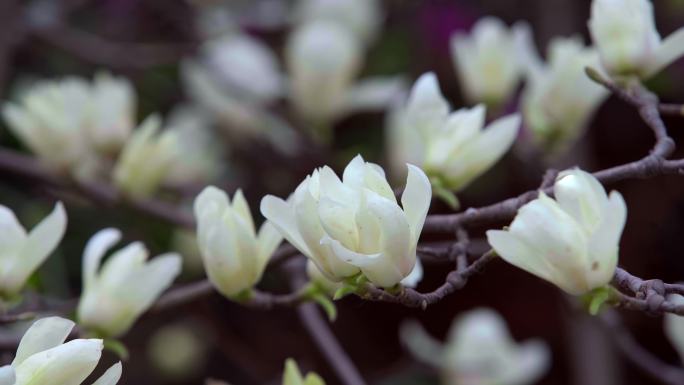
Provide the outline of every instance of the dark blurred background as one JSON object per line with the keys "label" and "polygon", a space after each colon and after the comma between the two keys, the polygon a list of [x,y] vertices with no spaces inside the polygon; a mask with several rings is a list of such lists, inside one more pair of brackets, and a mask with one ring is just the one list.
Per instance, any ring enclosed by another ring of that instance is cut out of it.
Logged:
{"label": "dark blurred background", "polygon": [[[195,53],[199,42],[194,5],[176,0],[59,0],[39,2],[0,0],[0,94],[9,98],[24,79],[79,75],[89,78],[101,68],[132,79],[138,95],[138,119],[156,111],[164,114],[186,98],[179,76],[178,60]],[[437,371],[415,361],[399,342],[398,327],[406,319],[417,319],[437,338],[443,339],[454,316],[466,310],[482,306],[493,307],[505,317],[516,340],[538,337],[547,341],[553,352],[552,368],[539,384],[655,384],[626,362],[614,349],[594,321],[575,309],[557,288],[500,261],[495,261],[462,290],[424,311],[388,304],[364,302],[352,296],[338,302],[339,316],[331,328],[370,384],[438,384]],[[175,310],[143,318],[124,339],[131,352],[121,384],[201,384],[207,376],[238,384],[278,384],[285,358],[294,357],[305,370],[315,370],[332,385],[340,383],[307,334],[294,309],[251,310],[232,303],[217,294]],[[468,30],[480,16],[495,15],[510,24],[523,19],[532,25],[537,46],[543,48],[552,36],[579,34],[589,41],[587,28],[590,0],[518,0],[436,1],[384,0],[386,16],[383,31],[369,49],[363,74],[406,74],[411,81],[426,71],[436,71],[443,91],[453,106],[463,106],[460,88],[448,50],[449,35],[457,30]],[[657,277],[669,282],[684,280],[682,241],[684,234],[684,180],[675,176],[622,182],[608,187],[622,192],[630,210],[621,245],[620,264],[643,278]],[[244,186],[254,212],[264,193],[286,194],[315,167],[328,163],[340,168],[356,153],[362,153],[366,159],[383,163],[383,113],[365,113],[346,118],[335,124],[333,145],[293,157],[277,155],[262,143],[247,143],[226,157],[235,179],[223,181],[224,186]],[[92,207],[84,203],[69,205],[70,222],[67,236],[55,256],[42,267],[33,285],[65,298],[79,295],[81,251],[87,239],[98,229],[109,226],[126,228],[128,239],[143,239],[155,253],[172,248],[172,227],[123,210],[99,210],[94,216]],[[652,136],[634,109],[612,97],[599,108],[587,132],[567,156],[549,165],[558,168],[576,165],[593,171],[641,158],[651,148]],[[546,166],[523,160],[513,151],[460,196],[464,207],[487,205],[537,187]],[[0,181],[0,203],[12,207],[28,224],[47,211],[53,198],[47,189],[4,175]],[[679,359],[662,334],[662,319],[640,313],[620,312],[640,343],[668,363],[677,364]],[[681,59],[647,84],[665,101],[684,102],[684,63]],[[658,28],[663,37],[684,23],[684,0],[655,0]],[[245,14],[240,25],[251,34],[263,39],[280,55],[287,30],[285,26],[265,28]],[[431,290],[443,281],[447,266],[429,263],[419,289]],[[275,291],[288,290],[278,271],[267,272],[262,287]],[[680,143],[684,138],[684,118],[667,118],[670,134]],[[139,44],[163,46],[158,57],[144,57],[128,46]],[[22,148],[5,129],[0,130],[0,143],[5,147]],[[271,0],[266,10],[288,9],[290,3]],[[156,355],[179,355],[178,362],[160,363]],[[266,181],[288,169],[277,185]],[[180,280],[193,281],[202,274],[188,273]],[[446,206],[436,203],[431,212],[447,212]],[[482,237],[485,229],[474,229],[470,236]],[[51,26],[41,29],[41,21]]]}

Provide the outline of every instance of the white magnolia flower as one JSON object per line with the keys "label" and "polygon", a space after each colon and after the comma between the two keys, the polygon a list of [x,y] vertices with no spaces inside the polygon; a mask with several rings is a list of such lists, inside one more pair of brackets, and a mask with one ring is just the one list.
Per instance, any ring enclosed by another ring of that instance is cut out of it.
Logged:
{"label": "white magnolia flower", "polygon": [[312,372],[307,373],[305,377],[302,375],[296,363],[293,359],[290,358],[285,361],[285,369],[283,375],[282,385],[325,385],[325,383],[321,377],[317,374]]}
{"label": "white magnolia flower", "polygon": [[121,153],[113,171],[113,181],[124,192],[134,197],[143,198],[152,195],[168,174],[178,151],[178,134],[170,130],[159,133],[161,126],[161,119],[157,116],[153,115],[144,120],[126,144]]}
{"label": "white magnolia flower", "polygon": [[499,105],[511,96],[519,82],[524,72],[523,63],[517,59],[521,44],[528,44],[530,39],[529,26],[520,22],[509,29],[500,19],[493,17],[485,17],[478,21],[469,35],[461,33],[454,34],[451,38],[451,54],[466,98],[472,103],[485,103],[491,106]]}
{"label": "white magnolia flower", "polygon": [[55,81],[41,81],[23,91],[18,104],[8,103],[3,107],[3,115],[13,133],[49,166],[71,171],[78,176],[91,177],[99,168],[98,153],[109,153],[117,151],[126,140],[132,130],[135,111],[135,93],[130,83],[123,78],[116,78],[106,74],[98,74],[92,84],[81,78],[71,77]]}
{"label": "white magnolia flower", "polygon": [[684,54],[684,27],[680,28],[662,41],[656,28],[653,7],[651,0],[593,0],[591,10],[591,15],[588,25],[593,40],[600,54],[602,63],[608,72],[615,75],[636,75],[646,79],[679,58]]}
{"label": "white magnolia flower", "polygon": [[343,27],[353,32],[360,41],[368,43],[374,39],[380,28],[383,16],[381,7],[379,1],[375,0],[299,0],[294,11],[294,17],[296,22],[303,23],[319,20],[325,20],[337,23]]}
{"label": "white magnolia flower", "polygon": [[192,183],[207,183],[215,179],[223,171],[222,154],[222,149],[211,126],[209,117],[199,109],[188,106],[181,106],[174,109],[169,117],[167,129],[176,137],[175,155],[165,177],[165,182],[174,185],[180,185]]}
{"label": "white magnolia flower", "polygon": [[260,279],[271,256],[282,240],[280,233],[268,222],[264,223],[257,234],[252,216],[247,202],[241,190],[237,191],[231,201],[225,192],[211,185],[202,191],[195,200],[194,207],[197,229],[198,243],[208,278],[216,289],[229,298],[252,288]]}
{"label": "white magnolia flower", "polygon": [[[682,362],[684,363],[684,317],[670,313],[666,313],[664,317],[664,327],[665,333],[673,347],[675,348],[679,355]],[[667,297],[668,301],[676,305],[684,306],[684,296],[673,294]]]}
{"label": "white magnolia flower", "polygon": [[504,319],[496,312],[490,309],[481,308],[470,311],[454,320],[450,330],[446,345],[442,345],[431,337],[416,323],[410,323],[402,327],[401,332],[402,339],[409,349],[420,359],[439,368],[443,377],[443,383],[450,385],[520,385],[533,384],[543,376],[550,364],[550,353],[546,344],[538,340],[531,340],[518,344],[511,337]]}
{"label": "white magnolia flower", "polygon": [[[61,385],[80,385],[93,372],[99,361],[103,348],[103,341],[99,339],[76,339],[68,342],[64,342],[75,325],[72,321],[58,317],[49,317],[38,320],[26,331],[17,349],[16,355],[11,365],[0,368],[0,385],[36,385],[40,384]],[[120,379],[122,372],[122,366],[120,362],[107,370],[93,385],[115,385]]]}
{"label": "white magnolia flower", "polygon": [[338,24],[323,20],[308,22],[296,29],[289,38],[285,50],[285,54],[290,76],[290,99],[299,115],[313,124],[326,124],[343,115],[361,109],[374,109],[386,107],[403,87],[403,79],[395,77],[379,77],[367,79],[358,83],[354,82],[360,71],[362,62],[362,47],[353,34]]}
{"label": "white magnolia flower", "polygon": [[5,206],[0,205],[0,297],[7,299],[15,295],[22,289],[30,275],[39,267],[56,248],[64,235],[67,224],[67,218],[65,210],[61,203],[56,203],[54,210],[28,233],[19,222],[13,212]]}
{"label": "white magnolia flower", "polygon": [[141,242],[135,242],[113,253],[106,262],[102,263],[105,253],[121,239],[121,234],[117,229],[110,228],[99,231],[91,238],[86,246],[83,256],[83,291],[77,310],[79,324],[105,336],[115,337],[125,333],[142,313],[147,310],[165,289],[169,287],[181,270],[181,257],[174,253],[163,254],[147,262],[149,252]]}
{"label": "white magnolia flower", "polygon": [[526,126],[530,129],[535,141],[551,153],[556,153],[565,149],[575,141],[584,131],[589,119],[600,104],[608,96],[608,91],[588,78],[585,72],[586,67],[598,69],[600,65],[597,52],[592,48],[584,46],[579,38],[553,38],[548,47],[548,63],[543,63],[535,51],[531,51],[524,55],[528,60],[528,81],[522,94],[522,108]]}
{"label": "white magnolia flower", "polygon": [[431,200],[431,187],[426,175],[418,167],[407,165],[409,170],[405,189],[399,205],[391,188],[385,178],[384,171],[377,164],[367,163],[359,155],[353,159],[345,169],[342,180],[327,166],[317,169],[300,184],[288,201],[270,195],[263,198],[261,205],[261,213],[275,225],[287,240],[301,252],[316,263],[317,267],[331,280],[339,281],[356,274],[360,271],[374,284],[384,287],[395,286],[413,270],[416,259],[416,247]]}
{"label": "white magnolia flower", "polygon": [[504,260],[558,286],[569,294],[580,295],[608,284],[612,278],[617,264],[620,237],[625,224],[627,211],[625,203],[620,193],[613,191],[608,195],[597,179],[588,173],[574,168],[560,174],[554,186],[555,201],[541,191],[538,198],[520,208],[513,222],[506,231],[496,230],[487,230],[487,237],[490,244]]}
{"label": "white magnolia flower", "polygon": [[393,168],[399,171],[405,162],[420,165],[432,178],[437,179],[450,189],[459,190],[464,188],[477,177],[486,171],[503,156],[515,140],[520,122],[520,117],[516,114],[497,119],[483,130],[485,119],[485,106],[479,105],[470,109],[466,108],[450,112],[449,106],[440,91],[436,76],[432,73],[426,73],[416,81],[406,105],[394,110],[389,120],[388,141]]}

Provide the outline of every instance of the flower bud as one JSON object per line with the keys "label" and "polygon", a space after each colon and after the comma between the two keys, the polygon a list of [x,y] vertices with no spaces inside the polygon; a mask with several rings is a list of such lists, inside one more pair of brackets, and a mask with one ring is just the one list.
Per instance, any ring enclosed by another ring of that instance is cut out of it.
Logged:
{"label": "flower bud", "polygon": [[166,177],[177,153],[178,138],[176,133],[168,130],[160,134],[161,121],[158,116],[153,115],[144,120],[126,144],[113,170],[114,183],[123,191],[131,196],[138,198],[144,198],[153,194]]}
{"label": "flower bud", "polygon": [[181,257],[174,253],[161,255],[146,263],[149,253],[142,243],[135,242],[117,251],[103,264],[101,262],[107,250],[120,240],[121,234],[117,229],[109,228],[100,231],[93,236],[86,246],[83,257],[83,292],[77,310],[79,324],[104,336],[115,337],[125,333],[142,313],[147,310],[165,289],[169,287],[180,271]]}
{"label": "flower bud", "polygon": [[[92,373],[100,359],[103,348],[103,341],[99,339],[77,339],[64,343],[74,326],[72,321],[58,317],[48,317],[36,321],[26,332],[22,338],[11,366],[0,367],[0,385],[23,385],[40,384],[63,385],[79,385]],[[92,385],[115,385],[121,377],[122,368],[121,363],[117,363],[108,370]]]}
{"label": "flower bud", "polygon": [[291,99],[298,113],[304,118],[315,123],[327,122],[338,116],[345,106],[348,91],[360,69],[362,57],[362,48],[353,34],[336,23],[324,21],[314,21],[298,27],[290,36],[285,49],[285,55],[291,78]]}
{"label": "flower bud", "polygon": [[453,112],[449,112],[449,105],[440,92],[436,77],[433,73],[426,73],[417,80],[412,90],[407,105],[394,111],[388,130],[388,141],[394,167],[397,171],[405,161],[422,166],[432,178],[437,179],[450,189],[457,190],[463,189],[477,177],[489,169],[509,149],[517,135],[520,119],[516,113],[496,120],[483,130],[485,118],[485,106],[479,105],[470,109],[461,109]]}
{"label": "flower bud", "polygon": [[508,29],[500,19],[492,17],[485,17],[476,23],[470,35],[459,33],[454,34],[451,38],[451,53],[466,98],[471,103],[484,103],[490,106],[498,106],[509,98],[515,89],[523,73],[523,63],[517,60],[519,45],[529,40],[529,27],[525,24],[519,23]]}
{"label": "flower bud", "polygon": [[248,205],[241,190],[236,191],[232,203],[226,193],[215,187],[211,186],[204,189],[195,200],[194,209],[197,222],[197,231],[198,243],[207,275],[213,286],[225,296],[232,297],[253,287],[260,279],[270,258],[282,239],[280,233],[268,222],[264,223],[257,234],[252,216]]}
{"label": "flower bud", "polygon": [[555,201],[541,191],[538,198],[520,208],[513,222],[506,231],[496,230],[487,230],[487,237],[490,244],[503,259],[516,266],[554,284],[571,295],[581,295],[608,284],[613,277],[618,259],[619,240],[625,224],[627,209],[621,194],[614,191],[607,195],[603,187],[594,176],[578,169],[573,169],[560,174],[554,186]]}
{"label": "flower bud", "polygon": [[443,383],[457,385],[478,385],[501,384],[519,385],[532,384],[539,380],[548,369],[550,362],[550,354],[547,345],[538,340],[531,340],[518,344],[512,338],[502,317],[491,309],[479,308],[468,312],[455,319],[451,327],[446,345],[442,345],[427,334],[418,324],[412,323],[403,326],[401,332],[402,339],[412,353],[422,360],[439,368],[443,377]]}
{"label": "flower bud", "polygon": [[522,95],[522,109],[526,125],[531,131],[534,141],[550,154],[557,154],[573,144],[583,132],[588,120],[599,105],[608,96],[608,91],[588,78],[585,72],[585,67],[599,68],[598,56],[593,48],[583,46],[580,40],[573,38],[555,38],[550,42],[548,50],[548,62],[543,64],[536,52],[530,52],[525,56],[529,59],[528,66],[528,80]]}
{"label": "flower bud", "polygon": [[655,25],[653,5],[650,0],[593,0],[591,10],[591,15],[588,25],[594,43],[598,49],[604,67],[612,75],[636,75],[644,78],[648,78],[684,54],[684,26],[662,41]]}
{"label": "flower bud", "polygon": [[46,217],[27,234],[25,229],[18,221],[13,212],[7,207],[0,205],[0,247],[2,255],[2,262],[0,262],[0,298],[9,299],[22,289],[30,275],[40,266],[55,249],[63,237],[67,224],[67,215],[61,202],[56,204],[52,212]]}
{"label": "flower bud", "polygon": [[313,261],[324,275],[335,282],[354,275],[360,271],[373,283],[382,287],[395,286],[413,270],[416,259],[416,247],[431,200],[431,188],[426,175],[417,167],[408,164],[408,176],[400,207],[391,188],[385,178],[384,171],[377,164],[367,163],[359,155],[353,159],[345,169],[342,180],[327,166],[316,170],[299,185],[293,195],[287,201],[268,195],[261,200],[261,211],[293,246]]}

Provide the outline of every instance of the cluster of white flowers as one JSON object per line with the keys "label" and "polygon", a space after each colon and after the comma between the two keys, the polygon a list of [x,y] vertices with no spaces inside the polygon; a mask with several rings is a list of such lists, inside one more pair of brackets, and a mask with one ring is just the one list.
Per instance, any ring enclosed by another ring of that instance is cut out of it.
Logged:
{"label": "cluster of white flowers", "polygon": [[[554,153],[574,142],[607,92],[587,78],[584,68],[591,67],[617,81],[648,78],[684,54],[684,27],[662,41],[655,27],[650,0],[593,0],[589,29],[595,46],[587,46],[578,38],[552,38],[545,63],[533,48],[529,26],[519,23],[510,28],[491,16],[477,23],[470,35],[459,33],[452,37],[452,52],[465,97],[474,107],[452,110],[432,72],[421,75],[405,100],[394,100],[405,88],[400,78],[372,78],[357,82],[364,51],[376,36],[383,18],[377,0],[300,0],[292,16],[295,23],[285,45],[286,76],[281,70],[275,54],[259,40],[233,29],[213,37],[203,45],[200,58],[183,63],[183,76],[195,105],[179,111],[166,131],[157,115],[148,116],[135,130],[135,94],[129,81],[102,74],[91,83],[75,78],[40,83],[24,91],[17,103],[7,103],[2,112],[12,131],[45,163],[80,178],[100,178],[109,171],[114,185],[133,198],[150,197],[163,183],[205,182],[216,176],[218,159],[207,125],[218,122],[231,126],[236,137],[255,135],[266,137],[285,152],[293,149],[294,130],[267,109],[278,100],[286,97],[301,120],[318,131],[352,110],[393,107],[388,115],[387,141],[392,171],[406,180],[400,200],[381,167],[357,155],[345,167],[341,177],[328,165],[312,171],[285,200],[268,194],[259,201],[264,221],[258,231],[249,204],[240,189],[230,196],[215,186],[206,187],[194,201],[197,243],[209,281],[223,295],[236,301],[249,297],[283,238],[308,259],[307,271],[312,283],[332,297],[349,285],[362,294],[366,283],[390,291],[416,286],[423,276],[417,248],[435,189],[457,192],[466,188],[507,153],[517,139],[522,121],[539,145]],[[488,243],[503,260],[551,283],[571,295],[580,296],[607,287],[615,273],[628,207],[619,192],[607,192],[593,175],[576,168],[559,173],[553,186],[553,199],[541,190],[537,198],[521,207],[507,229],[486,231]],[[170,252],[147,261],[149,253],[141,242],[132,243],[103,260],[108,250],[122,238],[119,230],[101,229],[88,241],[83,254],[83,291],[75,314],[82,329],[103,339],[123,336],[181,272],[181,256]],[[516,345],[502,320],[494,311],[479,309],[456,320],[446,347],[439,346],[414,325],[403,328],[403,338],[417,356],[441,368],[447,383],[476,385],[496,383],[529,384],[544,374],[549,364],[548,348],[536,341]],[[24,335],[12,365],[0,368],[0,385],[56,384],[79,385],[95,369],[104,345],[101,339],[78,339],[64,343],[75,323],[59,317],[38,320]],[[0,205],[0,297],[7,303],[19,296],[28,279],[57,247],[66,231],[67,215],[61,203],[28,234],[10,209]],[[486,111],[501,109],[524,79],[520,113],[509,114],[486,123]],[[317,374],[302,376],[294,361],[288,360],[283,381],[284,385],[325,385]],[[684,318],[672,315],[666,318],[666,332],[684,357]],[[92,385],[115,385],[122,373],[118,363]],[[680,295],[671,302],[684,302]]]}

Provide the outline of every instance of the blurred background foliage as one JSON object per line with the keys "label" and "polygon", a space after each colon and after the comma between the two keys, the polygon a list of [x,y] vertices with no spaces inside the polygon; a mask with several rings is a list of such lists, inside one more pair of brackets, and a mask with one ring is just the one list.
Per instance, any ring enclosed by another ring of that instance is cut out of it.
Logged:
{"label": "blurred background foliage", "polygon": [[[516,340],[540,336],[552,347],[553,367],[539,384],[651,384],[648,379],[620,359],[593,321],[571,307],[559,291],[514,267],[496,261],[459,292],[425,311],[345,297],[338,305],[339,315],[332,328],[369,383],[387,385],[438,384],[436,371],[414,361],[398,340],[398,326],[406,319],[418,319],[434,337],[443,337],[455,315],[477,306],[493,307],[505,317]],[[220,0],[61,0],[23,1],[3,0],[7,17],[12,6],[24,9],[0,25],[0,41],[9,58],[0,79],[2,97],[11,99],[21,85],[31,80],[76,75],[90,78],[102,68],[130,79],[136,88],[138,121],[156,111],[166,117],[173,107],[189,99],[180,79],[179,59],[155,65],[138,65],[147,60],[124,50],[95,54],[91,51],[112,49],[106,45],[70,47],[68,27],[119,44],[169,45],[178,58],[193,57],[201,40],[197,24],[198,7]],[[208,377],[223,379],[235,384],[278,384],[284,358],[295,357],[304,371],[315,370],[332,385],[338,381],[302,327],[293,309],[255,310],[241,307],[216,294],[179,309],[145,318],[123,339],[132,352],[120,384],[198,384]],[[385,13],[384,26],[376,41],[370,46],[362,75],[405,75],[412,81],[427,70],[436,72],[444,93],[453,106],[465,105],[447,46],[454,31],[467,30],[482,16],[495,15],[510,24],[520,19],[530,22],[538,48],[544,47],[552,36],[578,34],[588,41],[589,0],[452,0],[446,1],[386,0],[381,3]],[[359,152],[370,161],[385,163],[383,148],[384,113],[372,112],[345,117],[334,125],[334,138],[329,146],[307,146],[303,152],[292,156],[279,154],[265,142],[247,141],[233,147],[223,160],[230,170],[216,183],[230,190],[242,186],[255,214],[263,194],[286,195],[312,168],[329,163],[338,169]],[[621,264],[645,277],[658,277],[668,281],[684,281],[684,263],[681,238],[684,233],[684,181],[675,176],[642,181],[626,181],[610,187],[621,190],[629,206],[629,218],[622,241]],[[81,253],[86,240],[98,229],[111,226],[125,229],[125,239],[143,239],[153,253],[181,248],[187,258],[183,280],[191,281],[202,276],[192,246],[175,238],[173,227],[120,208],[98,209],[77,200],[69,202],[69,230],[57,253],[32,277],[31,285],[62,298],[72,298],[79,294]],[[612,97],[596,113],[587,132],[568,154],[550,165],[559,168],[576,164],[591,171],[638,159],[650,149],[652,137],[634,110]],[[520,149],[515,149],[460,196],[463,207],[486,205],[536,187],[546,166]],[[292,3],[278,0],[225,0],[242,29],[268,43],[281,59],[288,27],[283,21]],[[0,203],[13,208],[29,227],[48,212],[55,197],[50,190],[3,174],[0,183]],[[675,353],[662,336],[661,319],[626,313],[627,321],[641,343],[670,363],[678,362]],[[665,101],[684,101],[684,62],[679,61],[647,84]],[[655,0],[658,28],[664,37],[684,22],[684,0]],[[72,10],[50,39],[42,33],[19,34],[20,23],[37,23],[57,17],[61,8]],[[444,267],[430,265],[420,288],[432,288],[443,280]],[[278,274],[266,274],[261,286],[276,291],[288,289]],[[668,118],[670,133],[680,142],[684,139],[682,119]],[[4,127],[0,132],[1,146],[22,148]],[[202,186],[195,186],[187,190],[186,204]],[[448,210],[442,203],[435,203],[433,213]],[[485,228],[471,234],[480,237]],[[115,61],[100,60],[110,55]]]}

